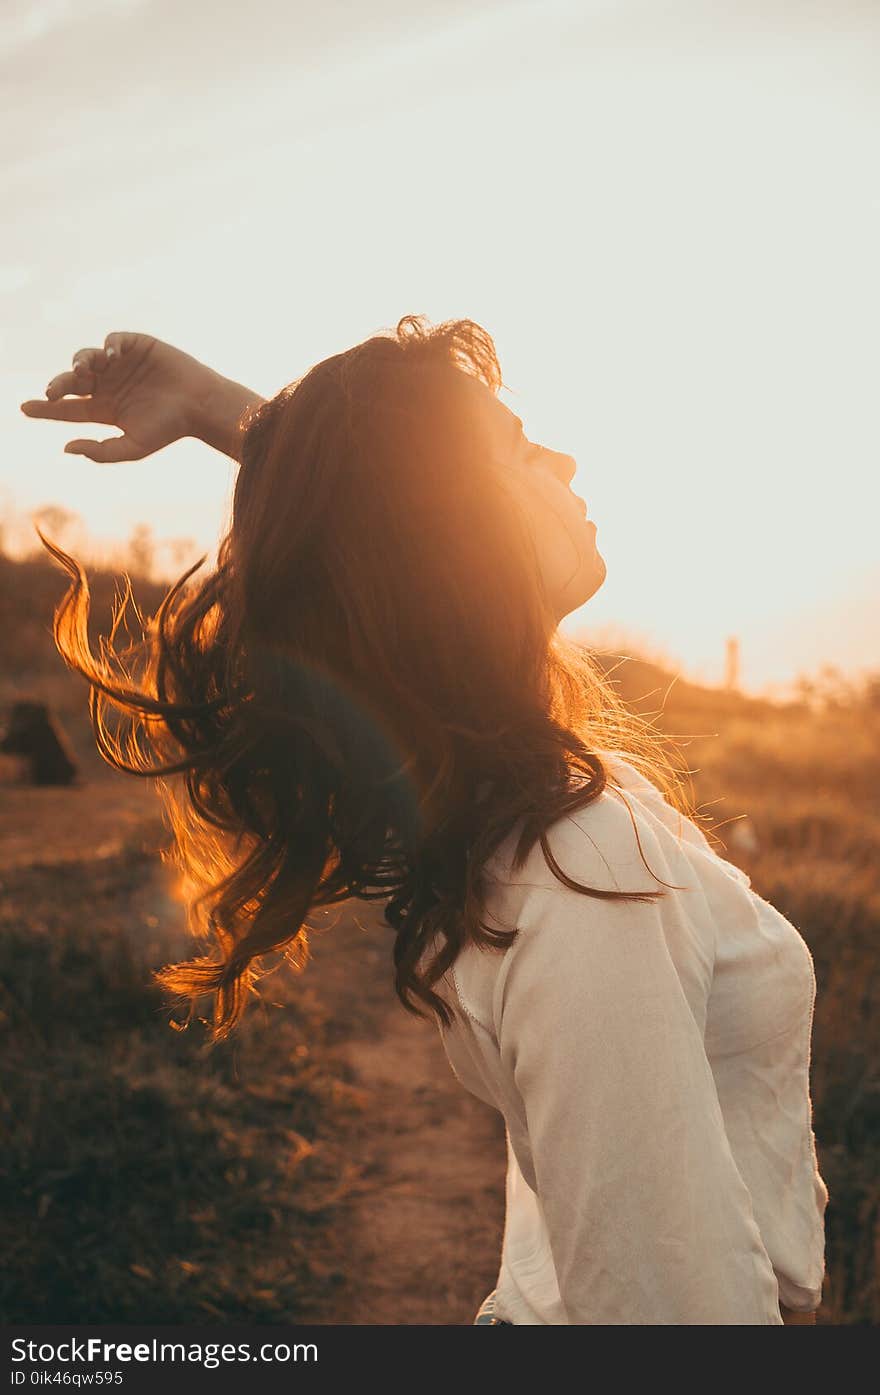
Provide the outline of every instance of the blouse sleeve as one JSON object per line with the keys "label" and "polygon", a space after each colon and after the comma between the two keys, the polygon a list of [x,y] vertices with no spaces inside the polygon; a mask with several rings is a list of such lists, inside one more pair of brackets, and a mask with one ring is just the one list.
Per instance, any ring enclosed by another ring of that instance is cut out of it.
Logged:
{"label": "blouse sleeve", "polygon": [[513,1077],[524,1108],[539,1201],[544,1214],[562,1300],[570,1323],[600,1325],[781,1324],[777,1281],[754,1217],[750,1195],[733,1158],[703,1040],[668,948],[660,910],[675,894],[654,903],[598,900],[563,888],[543,893],[541,914],[520,933],[507,953],[496,1000],[496,1027],[501,1055]]}

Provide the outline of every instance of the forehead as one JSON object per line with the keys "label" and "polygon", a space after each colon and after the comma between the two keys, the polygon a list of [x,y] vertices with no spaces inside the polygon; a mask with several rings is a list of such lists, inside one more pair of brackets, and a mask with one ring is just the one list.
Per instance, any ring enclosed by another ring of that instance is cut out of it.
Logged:
{"label": "forehead", "polygon": [[494,438],[508,443],[516,438],[522,430],[522,423],[518,416],[505,405],[485,383],[468,373],[461,373],[464,398],[469,410],[482,429],[489,430]]}

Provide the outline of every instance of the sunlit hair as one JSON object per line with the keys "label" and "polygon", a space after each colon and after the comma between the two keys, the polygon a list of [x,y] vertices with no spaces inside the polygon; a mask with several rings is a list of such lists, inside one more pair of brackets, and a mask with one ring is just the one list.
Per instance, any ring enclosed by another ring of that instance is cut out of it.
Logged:
{"label": "sunlit hair", "polygon": [[463,388],[468,374],[496,393],[503,383],[492,337],[469,319],[430,326],[423,317],[406,316],[396,326],[320,363],[247,416],[231,521],[210,575],[193,582],[204,557],[173,585],[153,618],[137,613],[141,634],[117,648],[131,587],[115,606],[112,629],[94,654],[88,639],[89,589],[83,566],[40,533],[43,543],[73,578],[53,619],[56,648],[90,684],[89,709],[99,751],[112,767],[156,779],[175,839],[168,853],[192,887],[188,923],[210,952],[155,975],[193,1017],[201,995],[212,994],[212,1042],[229,1035],[275,951],[301,969],[308,960],[309,913],[352,897],[385,901],[384,918],[393,931],[397,994],[409,1011],[451,1022],[450,1008],[433,987],[469,942],[505,949],[515,933],[483,924],[484,863],[522,819],[514,865],[519,868],[538,839],[556,876],[574,889],[603,899],[652,900],[664,891],[616,892],[585,887],[560,871],[545,836],[550,823],[594,801],[612,780],[598,752],[619,750],[682,808],[686,807],[665,744],[652,724],[629,710],[588,651],[557,631],[524,505],[490,451]]}

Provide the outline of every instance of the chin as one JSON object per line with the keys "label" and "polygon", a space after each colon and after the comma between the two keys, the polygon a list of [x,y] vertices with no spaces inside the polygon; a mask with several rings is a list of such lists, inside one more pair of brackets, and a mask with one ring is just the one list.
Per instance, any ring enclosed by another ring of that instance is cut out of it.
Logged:
{"label": "chin", "polygon": [[580,605],[589,600],[601,587],[606,579],[607,571],[605,560],[599,552],[595,550],[589,564],[585,566],[579,589],[581,594],[576,604]]}
{"label": "chin", "polygon": [[596,572],[596,578],[590,596],[600,589],[606,578],[607,574],[607,567],[604,559],[600,553],[596,552],[596,559],[597,563]]}
{"label": "chin", "polygon": [[593,555],[569,586],[557,605],[558,617],[560,621],[566,616],[588,602],[601,587],[606,578],[607,572],[605,560],[598,551],[594,551]]}

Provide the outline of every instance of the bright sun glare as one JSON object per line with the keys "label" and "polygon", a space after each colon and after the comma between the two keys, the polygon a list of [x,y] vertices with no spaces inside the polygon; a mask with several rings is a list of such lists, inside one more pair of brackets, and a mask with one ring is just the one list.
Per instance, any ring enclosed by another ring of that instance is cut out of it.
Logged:
{"label": "bright sun glare", "polygon": [[[176,11],[174,53],[167,51],[168,0],[114,6],[90,0],[8,32],[3,67],[26,118],[6,130],[7,199],[17,215],[4,226],[0,277],[15,330],[1,345],[7,433],[0,502],[20,516],[50,501],[77,512],[92,539],[120,538],[145,522],[162,538],[192,538],[191,560],[216,542],[229,498],[230,471],[202,445],[187,440],[149,463],[108,469],[62,455],[68,427],[24,421],[16,407],[69,362],[72,352],[124,327],[157,333],[268,395],[326,355],[412,312],[476,318],[495,335],[511,405],[532,438],[574,455],[580,466],[571,487],[587,501],[609,569],[605,586],[564,628],[618,628],[640,636],[707,681],[720,681],[726,636],[740,636],[744,685],[756,689],[832,660],[851,670],[880,662],[873,612],[877,583],[875,354],[879,201],[863,171],[873,166],[878,96],[875,62],[878,15],[842,2],[833,30],[809,6],[665,7],[663,25],[649,3],[427,4],[417,17],[397,2],[371,7],[340,36],[336,7],[326,20],[269,0],[228,12],[215,34],[198,6]],[[101,76],[100,91],[73,78],[86,60]],[[73,214],[74,238],[58,225],[60,207]]]}

